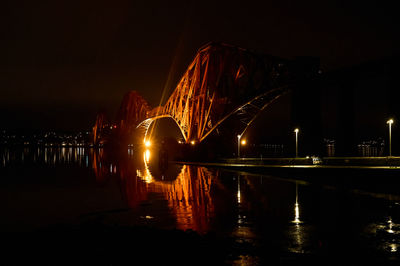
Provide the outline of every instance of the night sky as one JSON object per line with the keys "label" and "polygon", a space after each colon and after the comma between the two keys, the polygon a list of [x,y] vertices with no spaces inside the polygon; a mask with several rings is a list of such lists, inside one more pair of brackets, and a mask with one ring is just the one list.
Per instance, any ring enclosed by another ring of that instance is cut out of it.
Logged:
{"label": "night sky", "polygon": [[222,1],[130,1],[126,0],[98,1],[13,1],[5,0],[0,5],[0,128],[11,129],[26,129],[49,128],[71,130],[91,128],[98,110],[104,110],[113,118],[124,94],[130,90],[137,90],[154,106],[158,105],[163,90],[172,91],[199,47],[211,41],[224,42],[263,53],[288,58],[296,56],[317,56],[321,58],[321,67],[327,71],[399,53],[399,32],[400,20],[395,7],[387,1],[358,2],[354,1]]}

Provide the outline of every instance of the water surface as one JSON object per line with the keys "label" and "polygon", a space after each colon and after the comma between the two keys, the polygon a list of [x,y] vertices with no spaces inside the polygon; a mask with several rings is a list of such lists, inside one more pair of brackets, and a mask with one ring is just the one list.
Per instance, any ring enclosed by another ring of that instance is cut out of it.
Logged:
{"label": "water surface", "polygon": [[225,256],[224,261],[228,263],[251,264],[264,264],[270,262],[286,264],[300,258],[310,258],[338,265],[349,264],[356,265],[371,261],[381,264],[399,264],[400,234],[400,194],[376,192],[336,186],[310,183],[295,177],[287,179],[269,175],[257,175],[206,167],[174,164],[160,165],[157,152],[153,150],[138,151],[130,150],[118,155],[108,153],[101,149],[64,147],[60,148],[32,148],[1,148],[0,206],[1,212],[0,229],[2,233],[35,232],[54,227],[89,225],[104,228],[151,228],[155,230],[173,230],[196,233],[199,237],[212,235],[215,239],[230,239],[229,245],[224,247]]}

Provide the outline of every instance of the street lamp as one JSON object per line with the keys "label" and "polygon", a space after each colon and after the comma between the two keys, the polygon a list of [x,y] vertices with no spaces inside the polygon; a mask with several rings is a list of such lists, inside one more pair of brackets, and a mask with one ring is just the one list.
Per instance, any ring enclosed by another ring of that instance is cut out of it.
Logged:
{"label": "street lamp", "polygon": [[389,156],[392,156],[391,141],[391,128],[394,121],[393,119],[390,119],[386,122],[389,126]]}
{"label": "street lamp", "polygon": [[246,145],[246,141],[245,139],[241,140],[242,135],[237,135],[238,141],[237,146],[238,154],[238,158],[240,158],[240,146],[243,145],[243,146]]}
{"label": "street lamp", "polygon": [[298,135],[299,129],[297,128],[294,129],[296,141],[296,159],[298,156]]}
{"label": "street lamp", "polygon": [[240,141],[241,135],[237,135],[238,140],[237,145],[238,154],[238,158],[240,158]]}

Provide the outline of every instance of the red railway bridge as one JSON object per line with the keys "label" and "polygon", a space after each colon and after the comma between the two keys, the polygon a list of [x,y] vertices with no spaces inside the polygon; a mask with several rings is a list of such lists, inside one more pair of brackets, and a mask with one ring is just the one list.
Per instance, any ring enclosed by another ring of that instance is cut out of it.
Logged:
{"label": "red railway bridge", "polygon": [[199,49],[194,59],[186,70],[176,87],[164,105],[151,108],[147,101],[136,92],[132,91],[125,95],[118,113],[116,122],[111,125],[107,122],[103,115],[98,116],[93,130],[94,142],[99,143],[104,135],[104,130],[110,127],[116,127],[119,137],[128,136],[134,133],[141,132],[142,138],[146,140],[150,126],[157,119],[168,117],[174,120],[179,128],[186,143],[195,142],[200,143],[228,119],[235,119],[237,128],[236,130],[240,136],[244,134],[248,128],[261,112],[271,103],[294,88],[299,81],[312,78],[315,73],[306,73],[301,71],[293,70],[292,61],[268,55],[260,55],[248,50],[225,44],[211,43]]}

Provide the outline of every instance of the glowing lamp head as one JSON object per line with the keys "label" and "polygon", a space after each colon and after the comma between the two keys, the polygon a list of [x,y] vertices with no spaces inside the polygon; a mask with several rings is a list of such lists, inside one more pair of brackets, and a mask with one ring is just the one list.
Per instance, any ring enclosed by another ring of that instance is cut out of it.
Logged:
{"label": "glowing lamp head", "polygon": [[294,130],[295,133],[298,133],[299,131],[298,127],[297,129],[296,127]]}
{"label": "glowing lamp head", "polygon": [[242,140],[241,143],[241,145],[246,145],[246,140]]}
{"label": "glowing lamp head", "polygon": [[145,140],[144,143],[145,147],[150,147],[151,146],[151,142],[149,140]]}
{"label": "glowing lamp head", "polygon": [[190,143],[191,145],[195,145],[195,141],[193,139]]}
{"label": "glowing lamp head", "polygon": [[393,119],[389,119],[387,122],[387,124],[391,124],[390,125],[394,123],[394,120]]}

